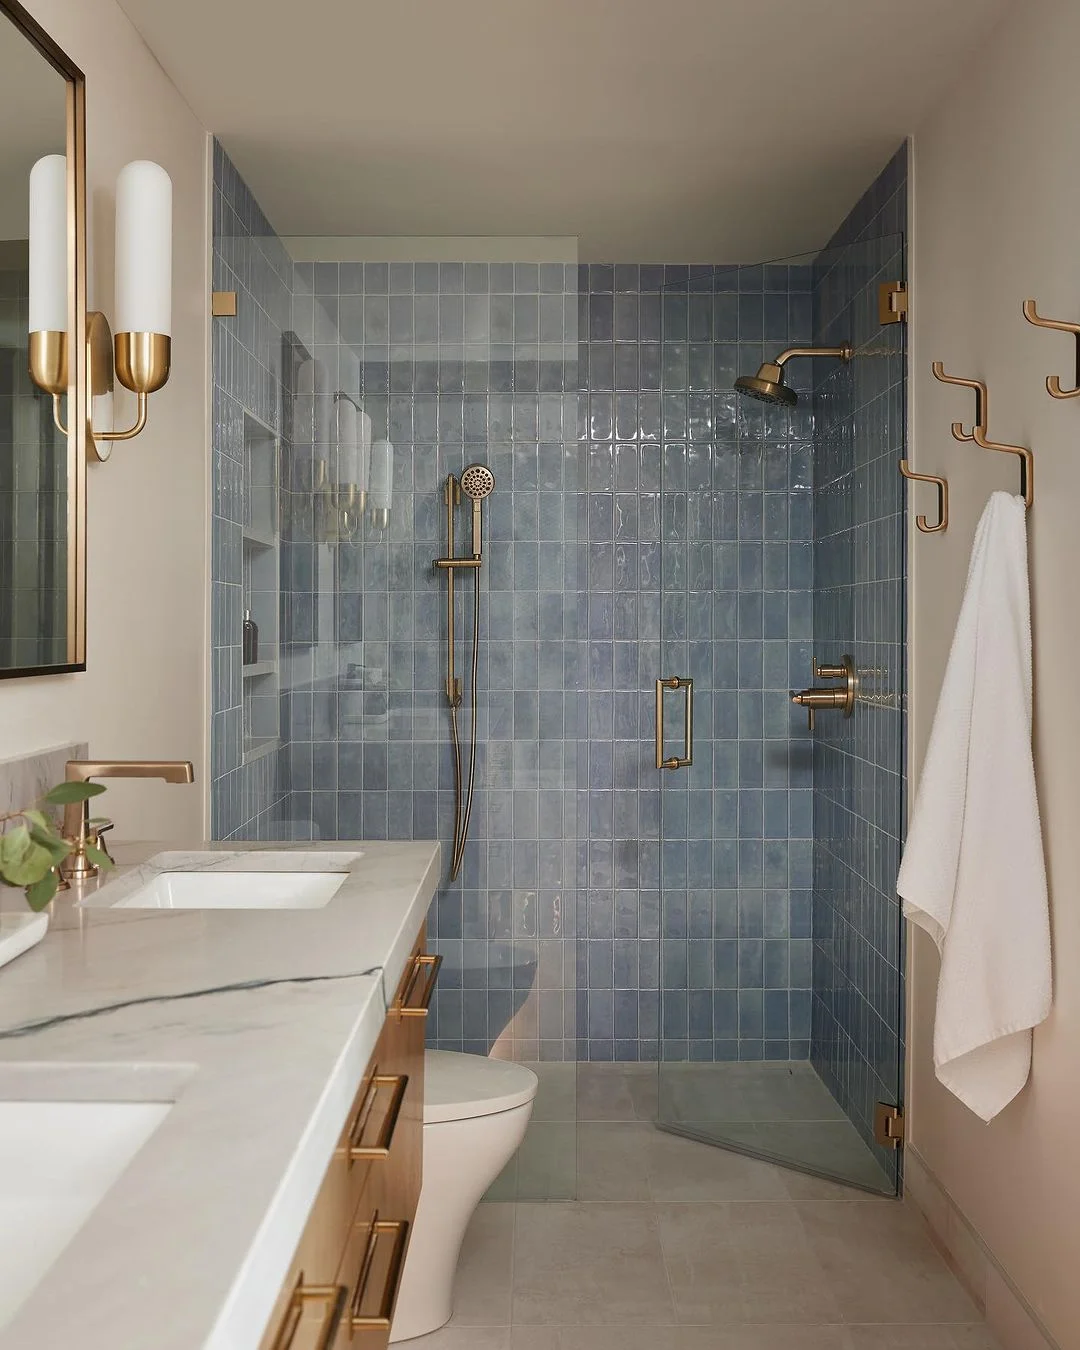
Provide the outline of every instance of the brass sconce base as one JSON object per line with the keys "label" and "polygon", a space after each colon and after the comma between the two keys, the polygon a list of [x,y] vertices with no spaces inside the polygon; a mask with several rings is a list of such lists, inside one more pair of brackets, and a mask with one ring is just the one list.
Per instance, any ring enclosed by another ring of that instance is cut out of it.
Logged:
{"label": "brass sconce base", "polygon": [[[116,334],[115,342],[105,315],[98,311],[89,311],[86,324],[86,355],[88,399],[87,432],[87,459],[103,463],[110,457],[112,441],[133,439],[145,428],[147,417],[147,395],[163,386],[169,377],[171,361],[171,337],[162,334],[133,332]],[[29,372],[34,384],[52,396],[54,421],[61,434],[68,434],[61,412],[60,400],[68,392],[69,370],[67,336],[65,332],[40,331],[30,333],[28,345]],[[118,431],[108,428],[96,429],[92,423],[93,400],[113,392],[114,377],[138,396],[137,418],[131,427]]]}

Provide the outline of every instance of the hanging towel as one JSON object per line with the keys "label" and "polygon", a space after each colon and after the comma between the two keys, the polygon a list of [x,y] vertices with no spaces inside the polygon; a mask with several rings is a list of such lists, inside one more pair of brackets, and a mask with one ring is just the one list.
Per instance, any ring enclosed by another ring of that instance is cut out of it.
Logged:
{"label": "hanging towel", "polygon": [[1051,960],[1047,888],[1031,745],[1032,713],[1031,640],[1024,500],[998,491],[991,496],[976,532],[965,592],[935,717],[897,884],[906,916],[929,932],[941,954],[934,1038],[935,1069],[940,1082],[983,1120],[990,1121],[1021,1091],[1030,1073],[1032,1029],[1047,1017],[1051,1004]]}

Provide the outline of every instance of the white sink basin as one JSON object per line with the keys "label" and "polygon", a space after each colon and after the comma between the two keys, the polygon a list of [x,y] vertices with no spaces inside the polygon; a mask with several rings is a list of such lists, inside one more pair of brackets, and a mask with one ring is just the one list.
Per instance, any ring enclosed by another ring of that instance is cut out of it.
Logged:
{"label": "white sink basin", "polygon": [[81,902],[85,906],[139,909],[316,909],[324,907],[342,886],[349,873],[348,869],[362,857],[362,853],[268,850],[255,852],[169,852],[157,855],[140,869],[111,881]]}
{"label": "white sink basin", "polygon": [[198,909],[316,909],[324,907],[340,888],[346,878],[347,873],[257,872],[163,872],[131,894],[113,902],[113,908]]}
{"label": "white sink basin", "polygon": [[0,1327],[6,1325],[124,1170],[168,1114],[172,1103],[134,1102],[0,1101],[0,1157],[5,1161],[0,1175]]}

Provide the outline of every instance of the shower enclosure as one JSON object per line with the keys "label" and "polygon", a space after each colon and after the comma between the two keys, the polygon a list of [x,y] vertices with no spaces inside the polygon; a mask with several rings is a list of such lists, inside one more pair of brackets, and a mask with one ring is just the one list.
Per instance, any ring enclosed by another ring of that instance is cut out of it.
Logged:
{"label": "shower enclosure", "polygon": [[[903,276],[902,239],[891,237],[820,253],[810,265],[767,265],[760,352],[742,339],[715,371],[712,464],[691,444],[666,447],[660,462],[661,565],[659,675],[693,679],[694,722],[687,730],[691,701],[666,693],[660,775],[661,1025],[658,1122],[675,1132],[887,1194],[896,1190],[898,1153],[874,1140],[876,1104],[901,1102],[900,911],[894,895],[903,797],[902,684],[903,491],[896,463],[904,448],[904,329],[878,320],[877,287]],[[743,333],[757,326],[756,269],[736,269]],[[808,358],[781,369],[774,352],[787,345]],[[787,286],[787,329],[779,294]]]}
{"label": "shower enclosure", "polygon": [[[220,147],[215,148],[215,289],[238,291],[238,318],[215,322],[214,702],[212,815],[215,838],[440,839],[445,873],[429,918],[429,946],[445,958],[428,1028],[431,1045],[534,1064],[542,1085],[526,1145],[497,1190],[502,1197],[567,1199],[576,1195],[580,1064],[625,1070],[640,1115],[681,1134],[889,1193],[897,1187],[898,1153],[872,1143],[876,1102],[900,1102],[900,915],[893,892],[902,812],[903,528],[903,327],[878,325],[877,284],[903,277],[902,241],[879,232],[809,257],[758,266],[577,265],[573,241],[555,241],[547,258],[517,258],[513,242],[400,241],[387,261],[362,240],[278,240]],[[790,694],[851,655],[859,689],[852,716],[822,708],[813,735]],[[788,395],[781,405],[737,398],[734,381],[757,372]],[[239,619],[250,608],[260,628],[259,663],[243,667]],[[852,359],[776,359],[788,349],[849,347]],[[473,495],[483,504],[482,540],[472,541]]]}

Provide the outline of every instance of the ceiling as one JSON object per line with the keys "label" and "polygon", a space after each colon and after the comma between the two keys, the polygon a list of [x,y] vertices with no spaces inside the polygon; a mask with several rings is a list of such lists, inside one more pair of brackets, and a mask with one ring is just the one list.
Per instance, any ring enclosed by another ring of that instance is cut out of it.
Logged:
{"label": "ceiling", "polygon": [[577,235],[583,259],[745,262],[819,247],[980,41],[1010,0],[433,0],[119,0],[204,124],[219,136],[279,233],[364,236]]}

